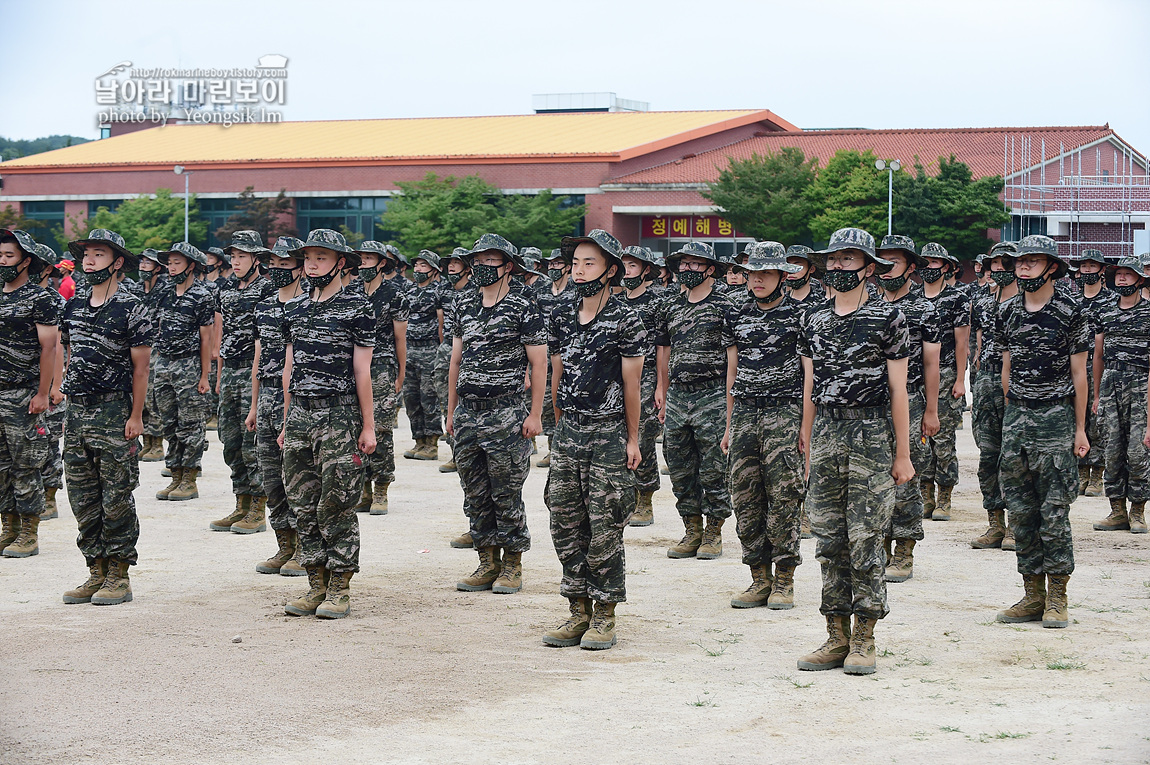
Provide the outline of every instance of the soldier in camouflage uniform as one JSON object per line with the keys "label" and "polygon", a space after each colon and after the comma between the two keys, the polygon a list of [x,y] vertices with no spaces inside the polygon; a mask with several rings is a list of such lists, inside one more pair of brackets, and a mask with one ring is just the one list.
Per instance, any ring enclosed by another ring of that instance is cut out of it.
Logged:
{"label": "soldier in camouflage uniform", "polygon": [[542,251],[536,247],[525,247],[520,250],[520,255],[526,268],[522,274],[523,283],[529,287],[535,288],[545,276],[537,269],[543,258]]}
{"label": "soldier in camouflage uniform", "polygon": [[1024,581],[1024,596],[1019,602],[998,614],[999,622],[1042,621],[1044,627],[1061,628],[1069,624],[1066,587],[1074,566],[1069,510],[1077,490],[1075,456],[1083,456],[1090,448],[1085,432],[1085,414],[1087,398],[1086,357],[1094,341],[1093,330],[1079,300],[1066,289],[1056,287],[1055,281],[1065,274],[1068,263],[1058,255],[1058,245],[1049,237],[1034,234],[1021,239],[1013,265],[1021,293],[1002,306],[998,318],[998,340],[1003,356],[1003,385],[1006,398],[1000,466],[1000,479],[1017,545],[1018,570]]}
{"label": "soldier in camouflage uniform", "polygon": [[[521,554],[530,548],[531,541],[521,490],[530,468],[531,439],[541,431],[541,413],[546,374],[546,329],[537,305],[524,293],[513,290],[509,284],[514,267],[524,267],[513,244],[495,234],[483,234],[470,251],[471,279],[478,289],[455,300],[452,309],[453,350],[450,369],[447,432],[454,437],[455,458],[474,545],[481,561],[473,574],[455,584],[458,590],[515,593],[522,587]],[[529,363],[531,377],[530,410],[523,390]]]}
{"label": "soldier in camouflage uniform", "polygon": [[[444,268],[443,277],[447,285],[442,291],[440,296],[444,317],[444,327],[442,341],[436,352],[434,372],[437,399],[441,408],[441,416],[446,422],[448,393],[448,382],[452,344],[452,333],[450,325],[453,304],[464,292],[475,289],[470,281],[470,268],[466,248],[456,247],[451,255],[442,264]],[[441,473],[457,472],[457,467],[453,455],[450,460],[438,468]],[[452,541],[452,546],[472,547],[470,537],[465,534]],[[452,437],[448,434],[445,438],[454,449]]]}
{"label": "soldier in camouflage uniform", "polygon": [[918,271],[923,281],[923,295],[932,302],[937,312],[941,330],[940,376],[938,402],[940,428],[937,434],[927,439],[932,456],[920,476],[925,518],[940,521],[950,520],[951,511],[951,494],[960,474],[956,450],[956,432],[962,422],[962,414],[965,404],[965,373],[969,348],[970,301],[965,292],[947,284],[944,277],[957,271],[960,263],[939,244],[931,242],[923,246],[920,255],[927,263]]}
{"label": "soldier in camouflage uniform", "polygon": [[376,448],[371,372],[371,357],[377,331],[372,305],[363,294],[341,288],[340,272],[348,262],[358,267],[359,259],[340,233],[327,229],[311,230],[301,252],[311,292],[293,299],[284,305],[285,361],[284,381],[286,416],[282,438],[286,496],[296,519],[301,548],[300,560],[309,577],[309,592],[284,606],[286,614],[336,619],[350,614],[349,582],[359,569],[360,535],[356,508],[364,478],[364,462]]}
{"label": "soldier in camouflage uniform", "polygon": [[876,279],[883,292],[882,299],[901,310],[906,318],[910,345],[907,367],[907,389],[910,429],[909,443],[911,459],[917,473],[911,480],[896,487],[894,509],[886,533],[887,545],[894,544],[884,575],[886,582],[901,582],[913,577],[913,552],[916,542],[923,539],[923,505],[918,470],[925,470],[931,458],[928,439],[938,433],[940,425],[938,411],[939,365],[941,331],[935,305],[914,288],[908,277],[926,262],[916,252],[913,240],[906,236],[888,235],[882,239],[877,255],[894,263],[894,267]]}
{"label": "soldier in camouflage uniform", "polygon": [[[577,301],[573,282],[570,278],[570,264],[563,258],[561,249],[555,248],[544,262],[547,267],[546,279],[539,279],[535,286],[535,298],[544,320],[548,321],[554,310],[561,305],[567,305]],[[546,468],[550,467],[550,442],[555,424],[553,408],[545,405],[542,417],[543,434],[548,438],[548,455],[537,462],[538,467]],[[546,381],[545,402],[552,399],[551,379],[552,369],[548,364]]]}
{"label": "soldier in camouflage uniform", "polygon": [[874,627],[888,612],[884,574],[884,537],[893,512],[896,484],[904,484],[915,475],[909,452],[909,415],[906,380],[910,344],[906,317],[896,305],[869,297],[864,281],[877,270],[890,269],[892,262],[876,257],[873,237],[858,228],[836,230],[824,252],[825,282],[835,296],[823,306],[804,313],[799,348],[810,382],[807,391],[816,409],[813,419],[804,421],[802,440],[809,445],[810,484],[807,506],[816,543],[816,556],[822,566],[822,613],[827,618],[828,640],[819,649],[798,659],[799,670],[823,670],[841,666],[850,674],[869,674],[875,671]]}
{"label": "soldier in camouflage uniform", "polygon": [[578,644],[589,650],[607,649],[615,645],[615,604],[626,601],[623,532],[635,507],[635,468],[639,463],[640,380],[644,357],[652,352],[639,315],[610,293],[610,286],[619,282],[623,273],[622,248],[616,237],[598,228],[583,237],[565,237],[561,247],[569,263],[579,302],[556,309],[549,320],[548,344],[552,360],[556,425],[553,440],[554,451],[546,489],[552,537],[563,571],[559,592],[570,601],[570,619],[543,636],[544,644],[563,647]]}
{"label": "soldier in camouflage uniform", "polygon": [[411,310],[407,292],[397,281],[384,279],[385,274],[397,270],[398,262],[384,244],[370,240],[361,243],[357,249],[362,262],[359,271],[365,294],[372,306],[376,323],[375,343],[371,362],[376,441],[376,448],[368,464],[368,475],[356,511],[384,516],[388,511],[388,488],[395,478],[394,430],[396,426],[400,394],[403,389],[407,355],[407,328]]}
{"label": "soldier in camouflage uniform", "polygon": [[[41,471],[45,497],[45,506],[40,520],[51,520],[59,517],[56,499],[57,491],[63,487],[63,465],[60,447],[67,404],[61,391],[63,367],[63,348],[58,344],[54,363],[53,380],[50,390],[49,406],[45,414],[45,424],[49,432],[49,456]],[[57,266],[59,259],[55,252],[45,244],[37,243],[36,247],[41,260],[52,265],[40,272],[39,286],[48,291],[56,304],[57,314],[62,316],[65,303],[63,296],[50,285],[51,277],[59,278],[61,273]]]}
{"label": "soldier in camouflage uniform", "polygon": [[[140,253],[138,269],[141,279],[143,293],[140,297],[145,306],[154,332],[158,326],[158,299],[170,285],[164,269],[160,263],[158,251],[152,248],[147,248]],[[144,443],[140,458],[141,462],[156,462],[164,460],[163,434],[163,424],[159,416],[159,405],[155,398],[154,376],[156,356],[151,353],[149,365],[149,381],[143,416],[144,430]]]}
{"label": "soldier in camouflage uniform", "polygon": [[787,250],[787,263],[798,266],[800,270],[788,275],[785,288],[792,299],[809,305],[819,303],[825,300],[827,296],[823,283],[814,277],[813,252],[811,248],[804,245],[791,245]]}
{"label": "soldier in camouflage uniform", "polygon": [[1098,408],[1095,404],[1102,377],[1101,364],[1100,314],[1117,299],[1115,293],[1107,288],[1105,280],[1106,261],[1101,251],[1094,249],[1082,250],[1078,260],[1079,277],[1082,301],[1095,334],[1095,344],[1088,356],[1087,372],[1090,397],[1087,409],[1086,433],[1091,446],[1090,451],[1078,461],[1079,479],[1079,494],[1087,496],[1103,496],[1103,472],[1106,462],[1106,444],[1103,424],[1099,421]]}
{"label": "soldier in camouflage uniform", "polygon": [[198,497],[197,478],[200,472],[200,461],[205,448],[205,424],[209,415],[209,375],[217,305],[212,293],[204,282],[193,280],[194,270],[207,264],[203,252],[186,242],[176,242],[170,250],[159,253],[160,262],[167,267],[171,286],[158,298],[159,326],[154,342],[156,357],[154,382],[155,397],[169,447],[165,462],[172,475],[172,483],[155,494],[158,500],[184,501]]}
{"label": "soldier in camouflage uniform", "polygon": [[729,455],[730,491],[743,551],[742,562],[751,568],[752,585],[729,601],[734,608],[767,606],[772,609],[793,609],[794,571],[801,562],[799,547],[800,517],[804,494],[805,455],[799,438],[804,412],[804,373],[798,351],[800,317],[806,308],[785,295],[786,275],[802,269],[787,262],[783,244],[768,241],[755,244],[746,264],[737,268],[745,273],[750,300],[740,299],[727,315],[723,342],[729,343],[727,379],[727,424],[721,447]]}
{"label": "soldier in camouflage uniform", "polygon": [[255,352],[255,307],[275,291],[271,282],[259,274],[257,258],[267,252],[259,233],[251,230],[235,231],[226,250],[233,266],[234,278],[222,285],[219,294],[220,312],[223,318],[220,347],[218,434],[222,443],[224,460],[231,470],[232,490],[236,497],[236,507],[231,513],[209,524],[210,530],[249,534],[266,530],[266,495],[263,488],[258,461],[255,431],[247,428],[245,422],[252,403],[252,375]]}
{"label": "soldier in camouflage uniform", "polygon": [[278,441],[284,420],[283,372],[285,367],[286,343],[283,331],[285,305],[303,293],[302,240],[286,236],[277,238],[273,249],[257,253],[259,260],[266,270],[274,292],[256,305],[254,315],[254,354],[251,381],[251,404],[245,422],[247,429],[254,432],[261,483],[267,499],[267,520],[277,539],[277,553],[255,567],[258,573],[301,576],[306,573],[299,562],[300,549],[296,519],[287,500],[284,484],[282,448]]}
{"label": "soldier in camouflage uniform", "polygon": [[38,528],[44,508],[44,490],[41,473],[49,455],[49,435],[43,415],[50,404],[50,392],[55,370],[59,316],[57,303],[49,292],[37,284],[38,273],[52,264],[44,260],[33,238],[24,231],[0,229],[0,336],[0,517],[3,523],[0,533],[0,549],[5,557],[28,557],[38,554]]}
{"label": "soldier in camouflage uniform", "polygon": [[722,556],[722,526],[733,510],[727,480],[727,460],[720,446],[726,423],[726,394],[724,387],[732,344],[724,341],[724,326],[728,312],[734,308],[734,302],[713,289],[718,261],[710,245],[692,241],[670,256],[669,262],[684,290],[663,300],[656,315],[654,341],[657,346],[658,379],[656,402],[664,422],[664,451],[679,512],[687,532],[681,541],[667,550],[668,557],[711,559]]}
{"label": "soldier in camouflage uniform", "polygon": [[128,569],[137,563],[136,544],[140,530],[132,491],[138,486],[139,437],[143,431],[142,415],[147,387],[152,328],[146,305],[115,280],[116,271],[135,267],[135,257],[125,248],[123,239],[113,232],[97,228],[84,239],[69,243],[69,251],[82,263],[91,288],[87,296],[69,301],[61,323],[61,338],[69,353],[63,392],[69,397],[65,443],[68,496],[80,532],[76,541],[91,574],[85,582],[62,596],[65,603],[119,604],[133,599]]}
{"label": "soldier in camouflage uniform", "polygon": [[[1145,504],[1150,497],[1150,455],[1144,442],[1146,435],[1147,386],[1150,364],[1150,302],[1142,297],[1141,290],[1145,281],[1137,258],[1127,257],[1118,261],[1114,274],[1114,290],[1116,298],[1101,305],[1096,315],[1103,352],[1094,365],[1095,413],[1107,429],[1105,445],[1105,491],[1111,506],[1111,515],[1093,525],[1095,530],[1106,531],[1128,530],[1138,534],[1146,533]],[[1091,440],[1091,452],[1100,448]]]}
{"label": "soldier in camouflage uniform", "polygon": [[222,315],[220,311],[220,292],[234,281],[230,257],[224,250],[218,247],[210,247],[203,251],[208,264],[196,277],[208,287],[212,295],[216,308],[216,320],[213,337],[211,367],[209,378],[209,418],[206,428],[210,430],[217,429],[220,398],[220,372],[221,362],[219,354],[222,335]]}
{"label": "soldier in camouflage uniform", "polygon": [[[656,354],[652,351],[645,356],[640,388],[640,404],[639,441],[641,460],[635,471],[638,495],[636,509],[630,520],[630,526],[648,526],[653,524],[653,494],[660,489],[660,476],[656,445],[662,426],[655,403],[655,391],[658,379]],[[642,247],[630,246],[623,249],[624,272],[621,296],[625,304],[638,314],[649,336],[653,333],[658,306],[667,291],[656,284],[658,270],[651,251]]]}
{"label": "soldier in camouflage uniform", "polygon": [[415,288],[408,293],[410,304],[410,316],[407,327],[407,357],[403,395],[403,401],[416,445],[413,449],[405,451],[403,456],[409,459],[438,460],[438,441],[442,433],[439,408],[434,382],[434,370],[436,351],[443,337],[444,312],[441,303],[440,263],[438,255],[428,250],[422,250],[413,262]]}

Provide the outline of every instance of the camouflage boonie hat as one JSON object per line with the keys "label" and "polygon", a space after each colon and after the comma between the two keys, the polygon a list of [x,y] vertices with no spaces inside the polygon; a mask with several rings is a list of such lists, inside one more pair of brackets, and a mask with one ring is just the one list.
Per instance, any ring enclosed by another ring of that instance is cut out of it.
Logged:
{"label": "camouflage boonie hat", "polygon": [[492,233],[484,233],[476,242],[467,256],[469,262],[477,255],[487,251],[497,251],[503,253],[513,264],[512,273],[538,273],[526,265],[516,247],[503,237]]}
{"label": "camouflage boonie hat", "polygon": [[925,258],[916,251],[913,239],[908,236],[889,234],[885,235],[876,249],[876,253],[885,250],[899,250],[909,255],[913,263],[920,267],[925,265]]}
{"label": "camouflage boonie hat", "polygon": [[[459,260],[465,264],[465,266],[470,267],[469,258],[470,252],[467,248],[461,247],[455,247],[450,255],[443,259],[447,261],[454,260]],[[444,267],[446,267],[446,263],[443,263]]]}
{"label": "camouflage boonie hat", "polygon": [[520,250],[520,254],[523,259],[529,266],[534,267],[542,258],[542,251],[536,247],[525,247]]}
{"label": "camouflage boonie hat", "polygon": [[803,259],[809,263],[813,264],[813,257],[814,252],[812,248],[804,245],[792,245],[787,248],[786,255],[787,258],[795,257]]}
{"label": "camouflage boonie hat", "polygon": [[1070,264],[1069,259],[1059,255],[1058,244],[1050,237],[1043,235],[1029,235],[1020,240],[1017,244],[1017,252],[1009,256],[1003,256],[1016,259],[1025,255],[1036,254],[1041,254],[1057,263],[1058,267],[1053,278],[1057,279],[1064,275],[1069,269]]}
{"label": "camouflage boonie hat", "polygon": [[632,245],[624,248],[621,255],[625,257],[630,257],[645,263],[652,265],[656,265],[654,254],[648,248]]}
{"label": "camouflage boonie hat", "polygon": [[159,252],[153,248],[145,248],[140,254],[140,258],[141,260],[145,259],[150,260],[156,263],[160,263]]}
{"label": "camouflage boonie hat", "polygon": [[622,246],[618,239],[607,231],[600,229],[594,229],[585,236],[577,237],[564,237],[561,241],[561,248],[563,256],[566,260],[570,261],[577,246],[582,243],[593,243],[606,255],[621,263],[622,251]]}
{"label": "camouflage boonie hat", "polygon": [[943,245],[933,242],[929,242],[922,247],[919,257],[925,262],[929,258],[941,259],[950,264],[952,273],[960,264],[958,259],[950,254]]}
{"label": "camouflage boonie hat", "polygon": [[1140,254],[1138,257],[1141,263],[1144,268],[1150,264],[1150,252]]}
{"label": "camouflage boonie hat", "polygon": [[721,266],[723,261],[714,254],[713,246],[704,242],[690,241],[674,252],[667,256],[666,260],[669,267],[676,268],[672,263],[676,263],[686,256],[692,256],[709,261],[717,266]]}
{"label": "camouflage boonie hat", "polygon": [[259,259],[262,261],[269,259],[271,255],[275,255],[279,257],[295,259],[302,262],[302,250],[303,242],[299,238],[288,236],[278,237],[271,250],[267,250],[258,254]]}
{"label": "camouflage boonie hat", "polygon": [[1127,268],[1134,271],[1140,278],[1146,278],[1142,270],[1143,264],[1143,257],[1137,256],[1122,256],[1113,267],[1116,270],[1120,268]]}
{"label": "camouflage boonie hat", "polygon": [[36,251],[36,257],[45,263],[51,271],[51,275],[57,277],[62,276],[58,266],[60,259],[56,252],[46,244],[36,243],[35,247]]}
{"label": "camouflage boonie hat", "polygon": [[1085,261],[1092,261],[1104,265],[1108,265],[1105,257],[1101,251],[1097,249],[1085,249],[1077,257],[1078,264]]}
{"label": "camouflage boonie hat", "polygon": [[354,251],[347,244],[345,237],[339,232],[329,229],[316,229],[309,232],[307,240],[303,242],[301,249],[308,247],[321,247],[342,254],[348,254]]}
{"label": "camouflage boonie hat", "polygon": [[666,259],[663,253],[659,252],[652,251],[651,250],[655,265],[662,269],[667,267]]}
{"label": "camouflage boonie hat", "polygon": [[758,272],[770,270],[780,271],[788,274],[800,271],[801,267],[787,262],[786,248],[780,242],[768,241],[755,243],[746,264],[736,266],[744,270]]}
{"label": "camouflage boonie hat", "polygon": [[123,237],[116,233],[105,229],[94,229],[85,238],[69,242],[67,247],[70,254],[78,261],[82,260],[84,253],[84,245],[89,243],[107,245],[116,253],[125,258],[125,268],[134,268],[138,263],[138,258],[127,248]]}
{"label": "camouflage boonie hat", "polygon": [[176,254],[182,255],[190,261],[206,268],[208,264],[206,256],[202,251],[186,242],[177,242],[172,245],[170,249],[158,253],[158,262],[165,266],[168,265],[170,254]]}
{"label": "camouflage boonie hat", "polygon": [[743,249],[741,254],[749,256],[752,253],[757,242],[752,240],[752,241],[746,243]]}
{"label": "camouflage boonie hat", "polygon": [[216,247],[206,248],[206,253],[214,255],[224,264],[229,268],[231,268],[231,260],[230,255],[220,248]]}
{"label": "camouflage boonie hat", "polygon": [[848,227],[837,230],[833,233],[826,249],[812,253],[821,269],[825,271],[826,255],[848,249],[855,249],[864,253],[879,267],[877,272],[882,273],[893,266],[893,262],[880,258],[876,255],[873,236],[864,230],[853,227]]}
{"label": "camouflage boonie hat", "polygon": [[263,244],[261,235],[257,232],[253,230],[241,230],[233,233],[231,242],[223,250],[225,254],[230,254],[230,251],[234,249],[253,254],[258,254],[264,252],[267,248]]}
{"label": "camouflage boonie hat", "polygon": [[35,253],[37,243],[33,237],[23,230],[15,229],[0,229],[0,242],[10,242],[14,241],[21,250],[27,254],[37,257]]}
{"label": "camouflage boonie hat", "polygon": [[543,261],[548,263],[556,259],[563,259],[563,253],[561,248],[556,248],[551,250],[550,254]]}
{"label": "camouflage boonie hat", "polygon": [[385,244],[384,246],[391,255],[394,258],[401,264],[405,266],[409,264],[407,257],[396,247],[390,244]]}
{"label": "camouflage boonie hat", "polygon": [[425,249],[420,251],[418,255],[412,260],[415,261],[422,260],[426,262],[436,271],[442,273],[442,268],[439,255],[429,250]]}
{"label": "camouflage boonie hat", "polygon": [[390,259],[397,264],[401,261],[392,252],[389,246],[374,240],[364,240],[354,248],[355,254],[358,259],[357,268],[362,265],[362,254],[373,254],[377,256],[381,262],[385,259]]}

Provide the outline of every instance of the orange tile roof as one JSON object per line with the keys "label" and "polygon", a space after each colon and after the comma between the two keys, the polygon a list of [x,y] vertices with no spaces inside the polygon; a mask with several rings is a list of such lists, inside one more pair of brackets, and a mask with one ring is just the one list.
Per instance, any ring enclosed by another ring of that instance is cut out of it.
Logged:
{"label": "orange tile roof", "polygon": [[619,161],[724,130],[762,122],[772,129],[793,130],[798,129],[766,110],[542,114],[503,116],[294,122],[233,125],[167,125],[0,163],[0,171],[82,169],[101,170],[149,165],[276,166],[363,164],[433,163],[437,161]]}
{"label": "orange tile roof", "polygon": [[772,133],[747,139],[721,148],[613,178],[607,184],[701,184],[716,180],[720,170],[728,167],[728,158],[747,159],[754,153],[761,155],[788,147],[798,147],[808,157],[817,157],[822,166],[840,149],[873,150],[878,158],[899,159],[906,167],[913,166],[916,155],[929,173],[937,170],[938,158],[954,155],[969,166],[976,178],[1003,174],[1004,139],[1015,136],[1015,149],[1021,159],[1021,147],[1016,136],[1024,135],[1031,139],[1031,156],[1025,165],[1041,164],[1040,150],[1044,138],[1046,159],[1056,159],[1063,146],[1067,151],[1116,134],[1107,126],[1058,127],[800,131]]}

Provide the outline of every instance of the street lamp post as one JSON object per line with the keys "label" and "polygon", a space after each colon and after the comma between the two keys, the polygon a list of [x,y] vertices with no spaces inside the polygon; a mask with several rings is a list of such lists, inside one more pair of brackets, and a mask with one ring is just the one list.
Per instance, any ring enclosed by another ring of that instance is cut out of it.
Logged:
{"label": "street lamp post", "polygon": [[901,163],[898,159],[888,162],[880,159],[875,162],[875,166],[879,171],[888,170],[888,235],[892,234],[893,204],[893,172],[897,171],[901,169]]}
{"label": "street lamp post", "polygon": [[189,235],[189,176],[194,172],[178,165],[174,167],[174,173],[178,175],[183,175],[185,180],[184,207],[184,241],[188,243]]}

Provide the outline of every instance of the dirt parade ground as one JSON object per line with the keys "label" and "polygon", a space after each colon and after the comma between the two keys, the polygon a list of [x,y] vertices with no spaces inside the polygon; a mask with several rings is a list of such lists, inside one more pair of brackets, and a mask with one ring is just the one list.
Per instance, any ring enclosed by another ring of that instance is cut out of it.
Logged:
{"label": "dirt parade ground", "polygon": [[[61,593],[84,579],[86,571],[75,545],[75,523],[62,492],[59,519],[43,523],[38,557],[0,560],[0,618],[5,646],[0,709],[1,763],[223,763],[398,762],[402,763],[743,762],[1001,762],[1132,763],[1150,760],[1150,537],[1091,531],[1091,523],[1107,514],[1105,498],[1080,498],[1071,510],[1077,568],[1069,586],[1071,626],[1063,630],[994,623],[995,614],[1022,594],[1013,552],[971,549],[969,542],[987,525],[973,473],[976,457],[968,418],[959,440],[962,475],[952,522],[926,522],[926,540],[917,546],[913,579],[889,586],[891,614],[877,627],[878,672],[866,677],[796,670],[796,658],[825,640],[813,539],[803,541],[793,611],[732,610],[728,599],[749,584],[732,521],[724,530],[724,556],[717,560],[669,560],[664,549],[683,533],[667,477],[655,499],[655,525],[626,531],[628,603],[619,606],[618,646],[602,652],[544,647],[540,635],[567,617],[543,497],[545,470],[533,469],[525,488],[534,548],[524,556],[524,590],[514,595],[457,592],[453,583],[476,567],[475,553],[447,546],[466,527],[457,477],[437,473],[437,463],[400,459],[387,517],[361,515],[362,571],[352,582],[352,617],[334,622],[284,616],[283,605],[306,590],[306,579],[255,574],[254,565],[274,552],[274,535],[211,532],[207,524],[234,504],[218,441],[213,432],[198,501],[157,502],[161,463],[141,464],[139,565],[131,571],[135,601],[115,608],[62,604]],[[401,420],[396,451],[410,447],[409,433]]]}

